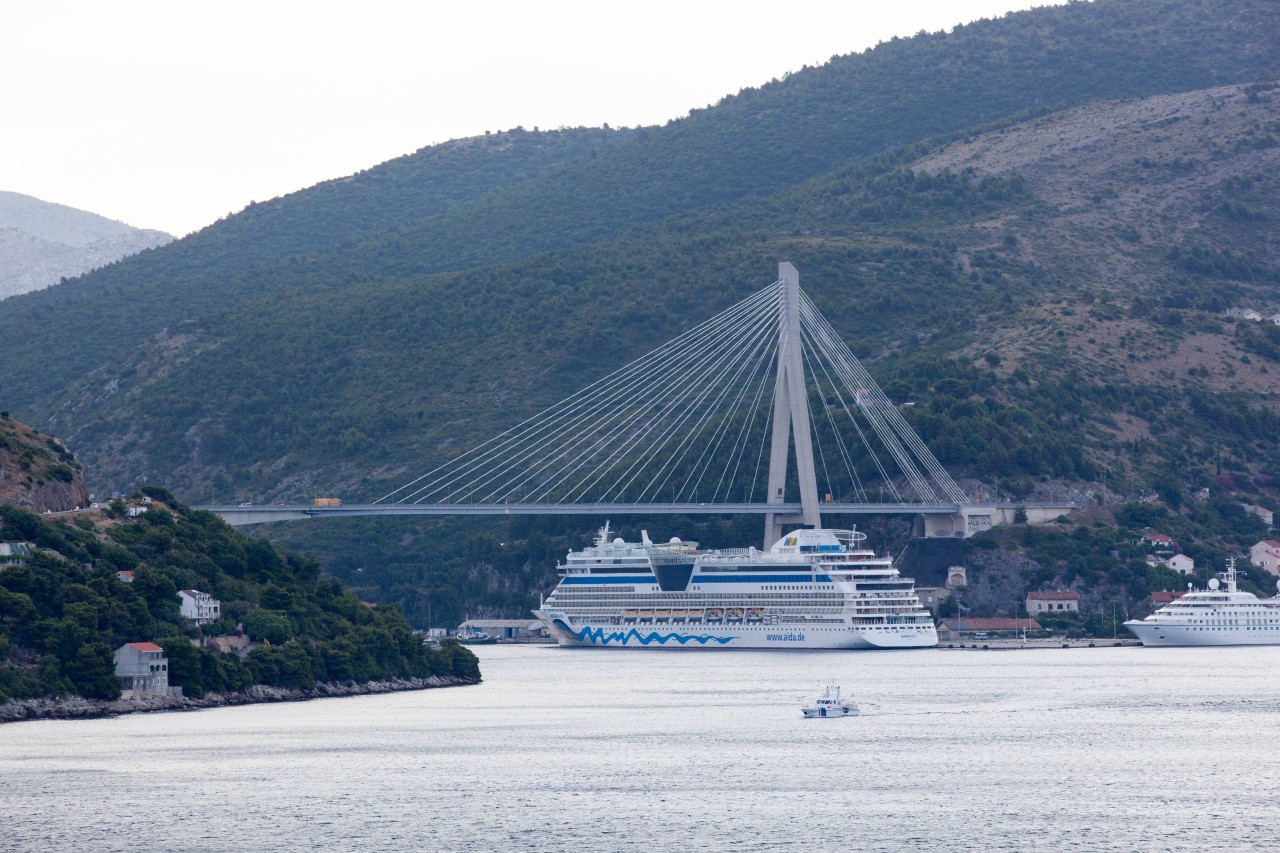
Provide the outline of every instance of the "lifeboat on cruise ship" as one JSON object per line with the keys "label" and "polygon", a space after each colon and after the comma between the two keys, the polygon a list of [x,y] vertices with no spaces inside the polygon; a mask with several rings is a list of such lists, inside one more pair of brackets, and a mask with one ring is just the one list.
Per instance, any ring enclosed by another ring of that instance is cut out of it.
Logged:
{"label": "lifeboat on cruise ship", "polygon": [[717,623],[722,621],[724,614],[723,608],[716,608],[707,608],[705,612],[707,621]]}
{"label": "lifeboat on cruise ship", "polygon": [[728,608],[726,614],[726,620],[729,622],[740,622],[743,620],[744,612],[743,608]]}

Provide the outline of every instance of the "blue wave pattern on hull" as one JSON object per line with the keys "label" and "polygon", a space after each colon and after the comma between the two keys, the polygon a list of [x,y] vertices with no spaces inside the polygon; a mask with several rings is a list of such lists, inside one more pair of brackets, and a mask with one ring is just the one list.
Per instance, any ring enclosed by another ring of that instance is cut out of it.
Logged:
{"label": "blue wave pattern on hull", "polygon": [[556,620],[556,625],[580,640],[605,645],[615,642],[624,645],[634,640],[646,646],[656,643],[662,645],[674,640],[683,646],[693,641],[704,646],[711,642],[724,645],[737,638],[735,636],[721,637],[710,635],[699,635],[674,633],[664,634],[653,632],[642,634],[635,629],[630,629],[625,632],[612,632],[606,633],[604,629],[587,627],[579,631],[574,631],[561,620]]}

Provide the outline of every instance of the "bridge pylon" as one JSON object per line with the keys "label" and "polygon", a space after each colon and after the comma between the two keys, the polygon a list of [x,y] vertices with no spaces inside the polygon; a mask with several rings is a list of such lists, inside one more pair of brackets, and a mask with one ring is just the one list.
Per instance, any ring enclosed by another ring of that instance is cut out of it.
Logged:
{"label": "bridge pylon", "polygon": [[771,432],[771,451],[768,478],[767,505],[788,503],[785,494],[788,476],[790,449],[794,445],[801,506],[801,515],[765,514],[764,548],[768,549],[780,538],[783,525],[801,524],[821,528],[821,516],[818,499],[808,406],[808,392],[804,371],[801,332],[799,274],[790,262],[779,262],[779,280],[783,283],[784,295],[780,302],[779,339]]}

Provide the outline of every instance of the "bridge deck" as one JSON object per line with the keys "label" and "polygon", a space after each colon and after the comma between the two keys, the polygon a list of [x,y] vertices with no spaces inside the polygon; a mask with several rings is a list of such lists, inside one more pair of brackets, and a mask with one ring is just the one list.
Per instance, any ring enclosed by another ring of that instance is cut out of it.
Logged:
{"label": "bridge deck", "polygon": [[[669,515],[695,515],[760,514],[799,515],[802,508],[799,502],[778,504],[747,503],[729,504],[722,503],[570,504],[346,504],[339,506],[316,506],[309,504],[282,504],[255,506],[205,505],[194,508],[217,513],[234,526],[278,521],[348,517],[416,515],[439,516],[521,515],[571,515],[616,516],[660,514]],[[933,504],[889,503],[877,504],[824,502],[819,505],[820,512],[829,515],[875,515],[898,514],[921,515],[957,515],[964,509],[1012,509],[1013,505],[939,503]],[[1075,504],[1038,505],[1034,508],[1071,510]],[[1031,504],[1020,504],[1021,508],[1033,508]]]}

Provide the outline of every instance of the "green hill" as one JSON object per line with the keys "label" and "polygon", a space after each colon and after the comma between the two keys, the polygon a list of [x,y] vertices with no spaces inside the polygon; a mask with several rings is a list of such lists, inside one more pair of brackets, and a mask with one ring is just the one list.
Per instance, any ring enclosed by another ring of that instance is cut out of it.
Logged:
{"label": "green hill", "polygon": [[859,158],[1031,109],[1253,81],[1280,68],[1280,26],[1273,4],[1260,0],[1101,0],[1035,10],[878,46],[737,94],[664,126],[625,132],[514,133],[442,146],[245,211],[188,238],[38,296],[6,301],[0,312],[0,335],[50,335],[78,341],[53,362],[28,353],[13,353],[8,403],[25,417],[46,421],[57,406],[56,391],[107,362],[183,335],[186,326],[280,292],[344,287],[372,279],[403,281],[419,275],[520,260],[533,253],[607,239],[642,223],[743,198],[764,196]]}
{"label": "green hill", "polygon": [[[479,680],[478,662],[468,650],[453,644],[430,650],[414,635],[399,606],[369,606],[356,599],[338,580],[321,575],[317,561],[284,553],[265,541],[235,532],[214,515],[185,508],[165,490],[150,488],[128,503],[117,499],[103,509],[51,517],[0,502],[0,541],[24,543],[29,554],[0,556],[0,700],[76,695],[94,699],[116,699],[121,691],[112,660],[113,652],[125,643],[153,641],[164,647],[170,666],[169,681],[191,697],[238,691],[257,685],[310,690],[319,682],[350,683],[443,676],[469,681]],[[178,589],[200,589],[221,600],[221,619],[198,628],[180,615]],[[244,657],[214,651],[192,642],[241,632],[255,644]]]}
{"label": "green hill", "polygon": [[[1101,0],[1032,11],[890,43],[745,91],[665,126],[624,131],[515,132],[439,147],[248,210],[194,236],[47,292],[0,302],[0,335],[25,342],[4,352],[6,406],[67,437],[101,491],[163,480],[191,502],[376,496],[620,365],[771,281],[779,259],[796,263],[806,290],[895,399],[915,402],[909,417],[952,473],[1017,498],[1061,482],[1120,496],[1163,487],[1170,502],[1231,475],[1230,495],[1266,503],[1280,474],[1273,378],[1280,347],[1273,326],[1224,322],[1220,311],[1238,304],[1277,311],[1277,90],[1267,81],[1280,73],[1280,8],[1260,0]],[[550,556],[580,535],[550,522],[530,526],[376,525],[377,543],[341,527],[277,535],[326,545],[328,565],[372,597],[410,603],[418,620],[445,595],[441,618],[525,609],[530,586],[544,585]],[[709,543],[743,533],[730,521],[698,534]],[[537,541],[535,566],[501,543]],[[1196,528],[1227,543],[1225,526]]]}

